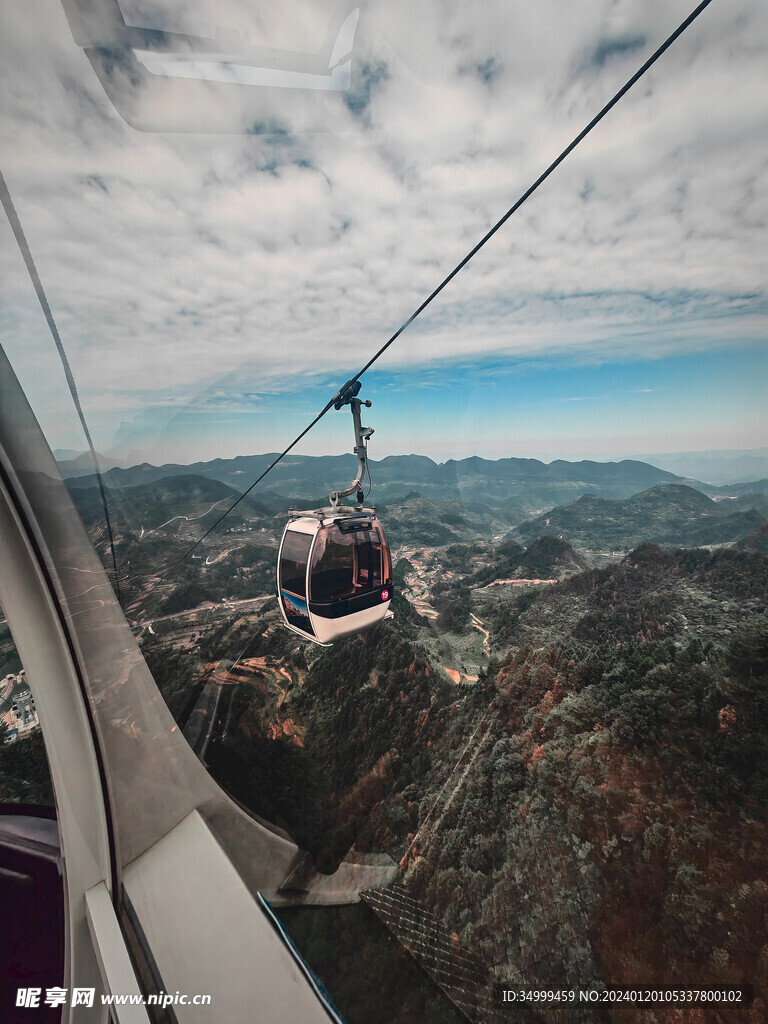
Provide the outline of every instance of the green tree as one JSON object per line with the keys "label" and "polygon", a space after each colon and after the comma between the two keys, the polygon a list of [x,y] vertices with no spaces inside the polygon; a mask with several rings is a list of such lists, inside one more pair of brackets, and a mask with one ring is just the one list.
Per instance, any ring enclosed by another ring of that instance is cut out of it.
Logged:
{"label": "green tree", "polygon": [[727,665],[734,674],[743,677],[762,676],[768,674],[768,612],[745,620],[738,628],[730,642],[727,651]]}

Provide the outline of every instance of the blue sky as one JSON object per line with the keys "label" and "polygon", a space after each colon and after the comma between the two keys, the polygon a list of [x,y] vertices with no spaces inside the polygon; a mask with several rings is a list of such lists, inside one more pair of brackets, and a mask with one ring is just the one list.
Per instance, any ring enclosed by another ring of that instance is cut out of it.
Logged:
{"label": "blue sky", "polygon": [[[352,49],[353,86],[304,111],[296,90],[246,91],[219,107],[214,90],[185,105],[183,89],[163,98],[129,74],[114,73],[115,107],[55,0],[33,0],[4,10],[0,43],[0,143],[6,177],[70,360],[97,448],[139,460],[188,461],[282,448],[388,337],[692,8],[688,0],[485,1],[482,6],[440,1],[371,3],[360,16],[366,30]],[[613,457],[641,452],[759,447],[768,444],[764,396],[768,389],[768,106],[768,7],[758,0],[713,4],[394,346],[368,377],[374,456],[414,451],[434,456]],[[84,448],[46,326],[6,223],[0,225],[0,337],[54,448]],[[328,7],[319,0],[295,0],[258,9],[242,0],[128,3],[127,16],[197,32],[203,23],[231,43],[311,50],[324,33]],[[350,432],[335,413],[301,445],[309,453],[347,450]],[[137,131],[122,116],[127,103],[159,130]],[[328,113],[328,131],[311,131],[319,109]]]}
{"label": "blue sky", "polygon": [[[361,395],[374,401],[362,419],[376,430],[369,447],[372,458],[401,453],[427,454],[439,461],[476,454],[489,458],[516,456],[542,458],[616,458],[654,451],[748,448],[766,445],[765,383],[768,376],[768,346],[756,344],[742,348],[677,355],[649,360],[629,359],[601,363],[493,358],[395,370],[373,369],[366,375]],[[344,379],[322,375],[318,378],[299,377],[286,380],[284,392],[239,391],[236,379],[228,381],[167,421],[167,411],[160,406],[145,440],[150,445],[160,438],[169,451],[188,440],[192,450],[275,451],[285,446],[319,411]],[[308,454],[346,451],[352,446],[350,413],[331,411],[296,450]],[[140,441],[128,427],[122,439],[129,446]]]}

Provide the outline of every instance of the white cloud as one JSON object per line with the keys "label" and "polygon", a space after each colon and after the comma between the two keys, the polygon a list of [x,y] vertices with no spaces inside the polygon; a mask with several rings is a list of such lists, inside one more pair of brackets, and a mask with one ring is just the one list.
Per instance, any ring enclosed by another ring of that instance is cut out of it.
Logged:
{"label": "white cloud", "polygon": [[[367,9],[368,38],[380,32],[372,54],[387,70],[371,88],[364,118],[341,108],[346,133],[278,136],[147,134],[130,129],[115,112],[54,0],[35,0],[3,12],[1,136],[6,175],[84,398],[104,445],[121,419],[150,407],[173,409],[235,374],[249,373],[255,390],[268,392],[296,373],[343,375],[359,368],[688,11],[690,3],[590,0],[565,5],[551,0],[529,5],[487,0],[482,7],[454,2],[390,3]],[[768,118],[764,101],[766,7],[752,0],[713,6],[434,303],[422,322],[387,353],[391,365],[436,361],[479,353],[566,353],[586,359],[721,347],[765,335]],[[38,402],[53,407],[61,379],[17,254],[3,234],[3,340]],[[222,26],[240,25],[250,40],[273,46],[298,24],[312,28],[305,6],[271,5],[276,21],[243,20],[252,5],[178,6],[178,19],[214,14]],[[309,46],[304,32],[295,48]]]}

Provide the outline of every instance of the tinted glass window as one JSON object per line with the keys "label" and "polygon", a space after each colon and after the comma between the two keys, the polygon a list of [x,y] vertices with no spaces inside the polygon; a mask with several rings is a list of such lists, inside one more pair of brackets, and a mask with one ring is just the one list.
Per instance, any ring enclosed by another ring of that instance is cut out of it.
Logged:
{"label": "tinted glass window", "polygon": [[381,535],[375,526],[365,530],[344,534],[335,525],[326,528],[318,534],[312,565],[311,601],[326,602],[345,599],[382,585],[382,548]]}
{"label": "tinted glass window", "polygon": [[383,529],[379,524],[375,524],[375,529],[379,536],[381,544],[382,562],[382,584],[392,584],[392,567],[390,550]]}
{"label": "tinted glass window", "polygon": [[289,531],[286,535],[282,550],[280,570],[281,574],[281,588],[303,597],[306,597],[306,569],[309,551],[312,539],[311,535],[297,533]]}

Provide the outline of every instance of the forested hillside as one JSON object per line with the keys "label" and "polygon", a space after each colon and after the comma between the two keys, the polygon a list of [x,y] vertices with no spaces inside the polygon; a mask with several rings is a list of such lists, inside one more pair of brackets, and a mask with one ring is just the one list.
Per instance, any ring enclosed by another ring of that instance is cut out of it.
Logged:
{"label": "forested hillside", "polygon": [[569,504],[551,509],[535,519],[520,524],[513,534],[528,543],[544,534],[552,534],[565,540],[578,548],[607,551],[625,550],[643,542],[690,546],[731,543],[763,524],[765,518],[757,506],[764,507],[759,500],[752,504],[747,497],[718,504],[690,486],[665,485],[656,487],[622,500],[612,500],[588,494]]}
{"label": "forested hillside", "polygon": [[[768,559],[731,550],[667,552],[647,544],[610,569],[584,572],[499,608],[492,635],[508,652],[486,668],[476,685],[456,687],[404,626],[380,628],[324,651],[296,651],[287,658],[292,681],[277,700],[257,687],[241,688],[231,720],[237,723],[211,750],[211,764],[240,799],[295,834],[324,870],[331,870],[349,848],[389,852],[399,863],[406,890],[490,970],[488,983],[573,987],[596,984],[725,985],[752,979],[764,1001],[768,953],[764,922],[768,913],[768,616],[765,611]],[[279,657],[283,634],[267,630],[249,651]],[[593,1008],[586,1014],[538,1009],[548,1021],[595,1020]],[[767,1004],[758,1001],[757,1009],[729,1009],[729,1020],[752,1022]],[[677,1021],[674,1008],[655,1007],[647,1021]],[[611,1021],[634,1021],[633,1011],[612,1010]]]}

